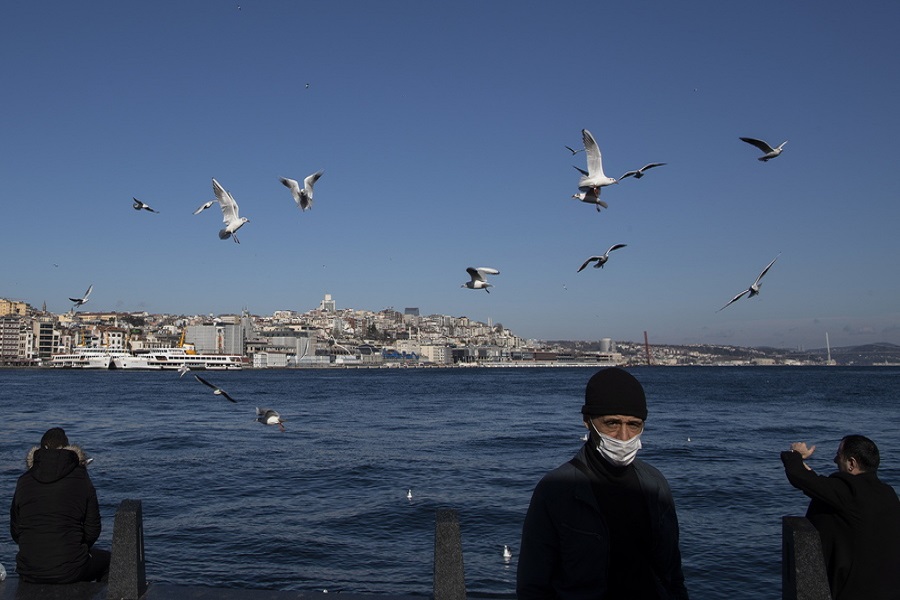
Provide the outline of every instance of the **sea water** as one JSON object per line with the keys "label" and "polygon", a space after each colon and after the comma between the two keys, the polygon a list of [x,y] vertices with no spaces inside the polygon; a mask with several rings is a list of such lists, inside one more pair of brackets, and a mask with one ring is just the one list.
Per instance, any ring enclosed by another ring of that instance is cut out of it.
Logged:
{"label": "sea water", "polygon": [[[432,590],[435,510],[452,507],[460,517],[467,591],[471,597],[512,598],[522,523],[535,482],[547,471],[569,459],[584,442],[580,411],[585,386],[593,368],[471,368],[447,369],[251,370],[202,374],[239,401],[233,405],[193,379],[173,372],[97,371],[34,369],[0,370],[0,498],[9,503],[26,454],[48,427],[59,426],[95,460],[88,468],[99,496],[104,527],[98,546],[109,548],[116,506],[125,498],[142,501],[148,581],[241,588],[429,595]],[[687,586],[693,598],[774,599],[781,595],[781,516],[805,514],[807,499],[787,483],[778,454],[796,440],[819,446],[809,463],[822,474],[835,470],[831,459],[842,435],[861,432],[875,440],[882,453],[881,479],[900,486],[900,435],[897,428],[900,369],[833,367],[647,367],[630,369],[645,385],[650,410],[639,456],[661,470],[672,487],[681,527],[681,546]],[[287,431],[255,422],[255,406],[279,410]],[[0,561],[13,571],[16,548],[5,526],[0,533]],[[503,545],[512,548],[512,560],[503,560]]]}

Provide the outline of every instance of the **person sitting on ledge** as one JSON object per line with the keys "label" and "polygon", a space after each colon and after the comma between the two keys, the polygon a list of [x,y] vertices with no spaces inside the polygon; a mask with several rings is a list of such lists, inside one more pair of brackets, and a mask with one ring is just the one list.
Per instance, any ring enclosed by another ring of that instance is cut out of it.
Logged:
{"label": "person sitting on ledge", "polygon": [[897,600],[900,596],[900,501],[893,487],[879,479],[877,472],[880,462],[878,447],[868,438],[861,435],[848,435],[841,440],[834,460],[839,470],[828,476],[819,475],[803,462],[814,453],[815,446],[809,447],[803,442],[791,443],[791,450],[782,452],[781,457],[789,483],[811,498],[806,515],[819,533],[832,596],[836,600]]}
{"label": "person sitting on ledge", "polygon": [[43,436],[40,446],[30,449],[26,459],[27,471],[19,477],[10,510],[10,534],[19,547],[16,559],[16,570],[23,582],[61,584],[83,581],[105,581],[109,568],[110,552],[92,547],[101,533],[101,520],[96,492],[86,469],[87,461],[81,448],[70,445],[63,428],[50,428]]}

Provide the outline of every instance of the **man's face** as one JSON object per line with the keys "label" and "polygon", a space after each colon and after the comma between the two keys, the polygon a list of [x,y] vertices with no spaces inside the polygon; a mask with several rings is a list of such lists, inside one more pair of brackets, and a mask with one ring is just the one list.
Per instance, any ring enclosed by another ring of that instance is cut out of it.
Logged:
{"label": "man's face", "polygon": [[591,418],[591,422],[598,432],[622,441],[630,440],[642,432],[644,425],[644,421],[634,416],[622,415],[604,415]]}

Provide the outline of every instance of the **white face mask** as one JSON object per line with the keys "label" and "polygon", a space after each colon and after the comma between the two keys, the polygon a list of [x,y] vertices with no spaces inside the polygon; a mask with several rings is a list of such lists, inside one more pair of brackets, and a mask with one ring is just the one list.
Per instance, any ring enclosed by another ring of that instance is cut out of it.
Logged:
{"label": "white face mask", "polygon": [[642,446],[640,439],[643,432],[626,441],[620,440],[602,433],[597,430],[591,421],[591,426],[599,438],[599,442],[596,447],[601,456],[611,463],[618,466],[626,466],[632,463]]}

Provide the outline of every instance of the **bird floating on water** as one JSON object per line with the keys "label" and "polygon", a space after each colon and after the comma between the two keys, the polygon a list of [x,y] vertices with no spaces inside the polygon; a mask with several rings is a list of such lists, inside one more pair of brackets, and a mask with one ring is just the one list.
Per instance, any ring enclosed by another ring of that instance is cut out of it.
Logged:
{"label": "bird floating on water", "polygon": [[578,270],[577,272],[580,272],[588,266],[592,261],[596,261],[593,268],[603,268],[609,257],[610,252],[626,246],[626,244],[614,244],[602,255],[596,256],[592,256],[585,261]]}
{"label": "bird floating on water", "polygon": [[488,267],[477,267],[479,268],[468,267],[466,270],[472,279],[460,286],[475,290],[479,289],[483,289],[488,293],[490,293],[487,288],[493,286],[487,280],[485,276],[489,274],[492,275],[498,275],[499,271],[496,269]]}
{"label": "bird floating on water", "polygon": [[668,163],[650,163],[637,170],[628,171],[619,178],[619,181],[628,177],[632,177],[632,176],[636,179],[642,178],[647,170],[660,166],[666,165]]}
{"label": "bird floating on water", "polygon": [[68,299],[74,303],[74,305],[72,309],[73,311],[78,307],[88,302],[88,298],[92,291],[93,286],[90,284],[83,296],[80,298],[70,298]]}
{"label": "bird floating on water", "polygon": [[778,146],[774,148],[764,141],[747,137],[740,137],[739,139],[760,149],[765,154],[757,160],[765,162],[769,160],[777,157],[782,153],[783,149],[787,142],[787,139]]}
{"label": "bird floating on water", "polygon": [[598,197],[600,194],[600,188],[617,183],[616,179],[608,177],[603,172],[601,152],[593,136],[587,129],[583,129],[582,133],[584,148],[587,158],[587,171],[574,167],[583,174],[579,181],[578,185],[580,192],[587,192],[593,190]]}
{"label": "bird floating on water", "polygon": [[282,184],[289,188],[296,204],[303,211],[310,209],[313,201],[313,186],[323,174],[325,170],[320,170],[304,178],[302,190],[297,180],[281,177],[280,180]]}
{"label": "bird floating on water", "polygon": [[197,375],[194,375],[195,379],[201,383],[207,386],[213,390],[213,394],[221,396],[233,403],[237,403],[237,401],[227,394],[224,390],[217,386],[211,383]]}
{"label": "bird floating on water", "polygon": [[256,407],[256,419],[257,421],[266,425],[278,425],[281,431],[285,431],[280,414],[276,411],[272,409],[262,408]]}
{"label": "bird floating on water", "polygon": [[244,217],[239,217],[239,209],[238,205],[231,194],[226,190],[213,177],[212,182],[213,189],[223,214],[223,221],[226,227],[219,231],[219,236],[222,240],[232,237],[235,243],[240,243],[236,235],[237,230],[250,220]]}
{"label": "bird floating on water", "polygon": [[198,207],[193,213],[195,215],[199,214],[205,210],[211,207],[212,205],[217,203],[217,199],[213,199],[206,202]]}
{"label": "bird floating on water", "polygon": [[593,190],[589,190],[587,191],[573,194],[572,198],[578,199],[580,202],[595,204],[598,212],[600,213],[601,207],[608,208],[608,204],[606,202],[599,199],[599,191]]}
{"label": "bird floating on water", "polygon": [[408,489],[406,496],[409,501],[412,501],[413,497],[413,495],[411,489]]}
{"label": "bird floating on water", "polygon": [[717,311],[718,312],[735,302],[745,295],[749,293],[748,298],[751,298],[760,293],[761,279],[768,271],[780,255],[780,252],[762,271],[751,286],[747,289],[734,296],[729,302]]}
{"label": "bird floating on water", "polygon": [[504,545],[503,549],[503,553],[502,555],[505,562],[509,562],[512,558],[512,554],[511,549],[507,546],[509,545]]}
{"label": "bird floating on water", "polygon": [[157,213],[160,211],[155,210],[145,203],[133,197],[133,208],[138,211],[143,210],[149,211],[150,212]]}

